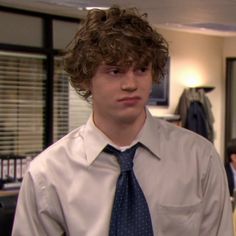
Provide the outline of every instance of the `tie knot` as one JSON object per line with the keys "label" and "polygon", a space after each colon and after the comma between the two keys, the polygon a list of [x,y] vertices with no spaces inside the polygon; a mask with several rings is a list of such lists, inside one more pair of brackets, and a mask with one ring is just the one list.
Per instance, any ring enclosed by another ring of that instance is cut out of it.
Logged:
{"label": "tie knot", "polygon": [[115,155],[120,165],[121,171],[122,172],[131,170],[133,167],[133,160],[136,150],[139,145],[139,143],[136,144],[130,148],[123,151],[118,150],[112,146],[108,144],[104,149],[104,152]]}

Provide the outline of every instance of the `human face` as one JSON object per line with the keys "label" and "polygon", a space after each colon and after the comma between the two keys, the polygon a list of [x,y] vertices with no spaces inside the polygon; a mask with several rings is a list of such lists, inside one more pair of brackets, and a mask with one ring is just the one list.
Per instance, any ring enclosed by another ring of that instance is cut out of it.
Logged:
{"label": "human face", "polygon": [[103,64],[101,64],[98,68],[94,76],[91,81],[91,89],[93,104],[93,111],[95,124],[97,122],[109,122],[128,123],[132,123],[136,121],[136,120],[145,119],[145,106],[149,97],[152,85],[152,81],[151,64],[145,66],[137,67],[133,66],[129,68],[125,68],[118,66],[114,66]]}

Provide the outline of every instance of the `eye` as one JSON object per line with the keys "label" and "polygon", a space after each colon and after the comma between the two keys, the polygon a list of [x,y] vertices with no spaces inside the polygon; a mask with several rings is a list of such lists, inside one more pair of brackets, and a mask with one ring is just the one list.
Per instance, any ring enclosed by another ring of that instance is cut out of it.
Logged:
{"label": "eye", "polygon": [[107,73],[112,76],[118,76],[122,74],[123,72],[124,74],[124,69],[120,68],[122,67],[115,66],[111,66],[113,67],[109,67],[107,70]]}
{"label": "eye", "polygon": [[145,66],[141,67],[136,69],[136,73],[141,74],[143,74],[147,72],[149,68]]}
{"label": "eye", "polygon": [[146,72],[147,71],[147,67],[143,67],[139,69],[141,73],[142,72]]}
{"label": "eye", "polygon": [[113,75],[116,75],[120,73],[121,72],[119,68],[114,68],[110,69],[109,73]]}

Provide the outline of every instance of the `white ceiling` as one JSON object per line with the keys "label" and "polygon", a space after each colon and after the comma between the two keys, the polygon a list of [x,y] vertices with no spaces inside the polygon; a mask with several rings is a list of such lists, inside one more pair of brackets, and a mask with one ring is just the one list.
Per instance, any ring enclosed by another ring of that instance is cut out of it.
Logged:
{"label": "white ceiling", "polygon": [[148,18],[151,22],[151,23],[163,28],[200,33],[205,34],[223,36],[236,36],[236,0],[0,0],[0,5],[5,6],[10,6],[43,12],[48,13],[57,14],[75,17],[84,17],[87,12],[83,9],[86,7],[108,7],[115,4],[124,7],[137,7],[142,12],[148,13]]}

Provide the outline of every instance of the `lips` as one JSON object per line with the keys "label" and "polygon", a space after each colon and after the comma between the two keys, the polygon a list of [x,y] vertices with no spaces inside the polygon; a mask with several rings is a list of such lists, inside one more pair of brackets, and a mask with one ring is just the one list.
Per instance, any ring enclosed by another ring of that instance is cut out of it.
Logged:
{"label": "lips", "polygon": [[141,98],[138,96],[135,96],[131,97],[124,97],[120,99],[118,99],[118,103],[119,102],[129,105],[135,105]]}

